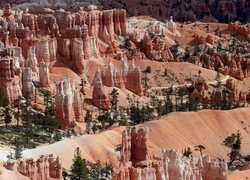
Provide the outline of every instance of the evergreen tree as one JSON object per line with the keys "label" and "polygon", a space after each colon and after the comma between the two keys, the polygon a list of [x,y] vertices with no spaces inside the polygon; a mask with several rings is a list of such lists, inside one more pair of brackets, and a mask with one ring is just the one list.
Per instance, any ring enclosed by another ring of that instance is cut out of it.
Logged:
{"label": "evergreen tree", "polygon": [[9,107],[5,107],[4,112],[3,110],[4,121],[7,129],[8,125],[9,124],[10,124],[12,120],[11,111],[11,109]]}
{"label": "evergreen tree", "polygon": [[127,114],[125,110],[121,108],[119,108],[119,115],[120,119],[119,120],[119,126],[126,126],[128,123],[127,117],[126,116]]}
{"label": "evergreen tree", "polygon": [[164,114],[167,114],[173,111],[173,105],[172,101],[170,97],[171,91],[167,89],[166,88],[163,92],[164,98],[164,107],[165,109]]}
{"label": "evergreen tree", "polygon": [[229,167],[231,167],[234,162],[238,160],[239,161],[243,163],[244,164],[242,160],[243,155],[242,157],[240,150],[241,152],[241,142],[242,138],[240,133],[239,130],[236,134],[234,133],[233,133],[229,136],[223,141],[223,144],[231,149],[229,154],[228,155],[228,156],[230,160],[228,164]]}
{"label": "evergreen tree", "polygon": [[15,138],[13,143],[14,147],[14,159],[16,159],[17,160],[22,158],[22,154],[23,148],[22,140],[19,138]]}
{"label": "evergreen tree", "polygon": [[203,156],[203,150],[206,148],[204,146],[200,144],[200,145],[195,146],[195,151],[199,151],[201,156]]}
{"label": "evergreen tree", "polygon": [[5,107],[9,105],[9,102],[7,98],[4,94],[1,88],[0,89],[0,107]]}
{"label": "evergreen tree", "polygon": [[[52,142],[52,137],[54,133],[58,132],[59,126],[56,120],[55,116],[46,114],[45,115],[43,118],[43,123],[44,127],[47,132],[49,137],[49,141]],[[55,141],[59,141],[57,140],[55,139]],[[57,138],[56,136],[55,138]]]}
{"label": "evergreen tree", "polygon": [[51,92],[47,90],[43,89],[40,90],[40,91],[44,97],[45,113],[45,115],[55,115],[55,111],[54,102]]}
{"label": "evergreen tree", "polygon": [[87,163],[86,160],[81,157],[81,152],[79,147],[77,147],[75,151],[73,162],[71,168],[71,179],[74,180],[86,180],[88,179],[89,171],[87,167]]}
{"label": "evergreen tree", "polygon": [[88,123],[92,122],[92,114],[89,109],[88,111],[87,109],[85,117],[85,122]]}
{"label": "evergreen tree", "polygon": [[124,43],[124,48],[129,49],[130,49],[131,45],[130,39],[129,38],[125,38]]}
{"label": "evergreen tree", "polygon": [[26,95],[25,102],[21,104],[21,107],[22,115],[21,115],[23,123],[23,127],[25,128],[25,132],[24,134],[25,138],[24,147],[27,147],[29,145],[29,141],[30,137],[32,134],[32,126],[33,112],[31,110],[31,103],[28,95],[27,97]]}
{"label": "evergreen tree", "polygon": [[184,111],[185,109],[183,101],[184,101],[184,97],[186,93],[186,87],[182,87],[184,88],[180,88],[177,92],[178,99],[180,102],[180,104],[178,108],[176,109],[179,111]]}
{"label": "evergreen tree", "polygon": [[190,148],[188,147],[189,148],[185,148],[183,154],[183,156],[190,158],[192,158],[192,152]]}
{"label": "evergreen tree", "polygon": [[21,114],[21,102],[23,99],[23,97],[22,96],[18,96],[16,100],[15,101],[15,106],[17,109],[17,113],[16,111],[14,115],[17,121],[17,122],[16,126],[20,126],[19,125]]}
{"label": "evergreen tree", "polygon": [[139,43],[139,48],[142,53],[144,50],[144,42],[142,38],[141,41]]}
{"label": "evergreen tree", "polygon": [[130,117],[131,121],[135,124],[138,124],[142,122],[143,121],[142,117],[142,113],[138,105],[137,106],[133,105],[130,107]]}
{"label": "evergreen tree", "polygon": [[217,50],[218,52],[222,50],[222,48],[223,50],[222,45],[220,41],[219,42],[217,46]]}
{"label": "evergreen tree", "polygon": [[149,89],[149,84],[148,83],[149,77],[148,79],[148,74],[152,73],[150,72],[152,71],[150,66],[147,66],[145,70],[144,69],[143,74],[144,74],[142,78],[144,88],[147,89]]}
{"label": "evergreen tree", "polygon": [[[100,123],[101,121],[102,127],[102,129],[105,129],[112,126],[115,122],[115,119],[111,117],[111,116],[110,112],[107,111],[102,113],[97,117],[97,119]],[[107,123],[108,125],[106,128]]]}
{"label": "evergreen tree", "polygon": [[119,99],[118,98],[119,94],[117,89],[113,88],[112,92],[108,95],[110,95],[110,100],[111,110],[112,112],[116,112],[118,109],[118,105]]}

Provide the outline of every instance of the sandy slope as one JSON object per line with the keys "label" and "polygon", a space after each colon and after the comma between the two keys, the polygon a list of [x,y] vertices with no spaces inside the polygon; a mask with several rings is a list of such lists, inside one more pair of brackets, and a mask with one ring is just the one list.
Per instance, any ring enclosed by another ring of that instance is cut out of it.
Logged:
{"label": "sandy slope", "polygon": [[0,179],[3,180],[30,180],[28,177],[24,176],[17,172],[8,170],[4,168],[1,169],[0,167],[1,174],[0,172]]}
{"label": "sandy slope", "polygon": [[235,171],[230,174],[229,179],[230,180],[246,180],[250,179],[250,170],[245,170],[247,171]]}

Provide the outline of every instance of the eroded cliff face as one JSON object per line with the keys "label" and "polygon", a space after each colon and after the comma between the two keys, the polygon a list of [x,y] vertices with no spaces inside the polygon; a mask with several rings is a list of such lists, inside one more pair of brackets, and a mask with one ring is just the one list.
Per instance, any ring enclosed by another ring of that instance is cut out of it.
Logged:
{"label": "eroded cliff face", "polygon": [[98,11],[96,7],[92,5],[86,8],[85,10],[81,9],[77,12],[71,12],[61,9],[57,10],[51,14],[32,14],[27,11],[29,10],[21,11],[12,11],[10,5],[6,4],[3,12],[4,22],[4,26],[0,28],[1,41],[4,43],[5,47],[12,46],[20,46],[22,49],[24,58],[30,57],[30,47],[35,47],[35,55],[38,62],[49,62],[57,60],[57,55],[59,55],[60,59],[70,67],[82,74],[84,73],[85,64],[85,60],[94,57],[98,56],[100,47],[97,41],[102,41],[102,46],[107,47],[115,42],[118,36],[127,36],[130,32],[125,10],[120,10],[114,9],[112,10]]}
{"label": "eroded cliff face", "polygon": [[[18,96],[24,96],[28,94],[31,99],[35,101],[36,89],[35,84],[50,90],[54,88],[54,75],[50,76],[52,67],[56,61],[66,66],[81,76],[85,75],[86,62],[94,59],[103,58],[100,51],[105,52],[109,47],[112,52],[118,45],[117,41],[126,36],[129,36],[130,30],[125,10],[121,10],[115,9],[111,10],[99,11],[96,6],[91,5],[85,8],[81,8],[76,12],[68,11],[61,9],[41,12],[37,6],[37,11],[21,10],[12,10],[10,4],[5,3],[1,19],[0,33],[1,67],[2,68],[1,75],[2,80],[0,84],[1,89],[9,102],[13,103]],[[76,88],[68,78],[58,83],[56,94],[56,117],[62,128],[66,128],[75,122],[83,122],[83,96],[77,88],[77,83]],[[123,74],[117,71],[114,75],[108,76],[104,84],[121,88],[125,87]],[[100,97],[96,97],[101,90],[103,86],[98,84],[94,86],[93,101],[94,105],[100,104]],[[102,107],[108,107],[108,99],[104,98]],[[108,84],[109,79],[115,82]],[[40,7],[40,10],[46,10]]]}
{"label": "eroded cliff face", "polygon": [[146,127],[138,129],[135,127],[124,131],[122,138],[121,163],[119,168],[115,169],[113,176],[113,180],[137,180],[142,179],[153,180],[170,180],[177,179],[186,180],[190,179],[199,180],[226,180],[228,177],[228,173],[227,166],[226,162],[220,162],[212,160],[209,156],[204,156],[197,159],[195,158],[192,160],[184,156],[177,151],[173,150],[162,150],[160,157],[153,156],[149,156],[148,139],[149,129]]}
{"label": "eroded cliff face", "polygon": [[134,16],[141,15],[145,15],[153,16],[160,19],[172,16],[176,17],[176,21],[194,21],[199,20],[210,21],[229,22],[235,20],[240,20],[245,21],[249,20],[250,16],[249,12],[250,10],[249,5],[249,1],[245,0],[230,1],[222,0],[194,1],[196,0],[179,0],[181,1],[168,0],[164,1],[160,0],[153,0],[155,1],[147,0],[128,0],[130,1],[124,0],[108,0],[110,1],[99,0],[100,4],[104,5],[104,8],[113,7],[125,8],[129,14]]}

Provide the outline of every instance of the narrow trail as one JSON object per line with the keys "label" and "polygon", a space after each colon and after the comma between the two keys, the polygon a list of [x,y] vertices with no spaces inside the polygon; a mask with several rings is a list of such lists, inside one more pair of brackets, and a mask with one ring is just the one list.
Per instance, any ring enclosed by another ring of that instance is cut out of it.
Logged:
{"label": "narrow trail", "polygon": [[[178,88],[186,86],[190,86],[193,84],[189,83],[184,83],[186,84],[177,85],[173,85],[173,88]],[[161,87],[151,87],[150,90],[156,90],[170,88],[170,86],[165,86]],[[226,76],[223,78],[221,80],[222,83],[226,82],[227,80],[231,78],[228,74],[227,76]],[[215,80],[213,81],[208,82],[208,85],[214,85],[218,82]]]}

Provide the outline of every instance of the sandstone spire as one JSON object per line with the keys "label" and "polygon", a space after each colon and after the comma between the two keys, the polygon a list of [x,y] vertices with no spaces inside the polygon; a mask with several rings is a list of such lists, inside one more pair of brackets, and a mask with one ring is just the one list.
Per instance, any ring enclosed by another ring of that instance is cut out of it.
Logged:
{"label": "sandstone spire", "polygon": [[72,122],[83,122],[83,95],[75,88],[73,80],[67,79],[60,81],[58,85],[57,86],[57,90],[55,99],[56,103],[56,118],[58,122],[62,127],[64,129],[71,125]]}

